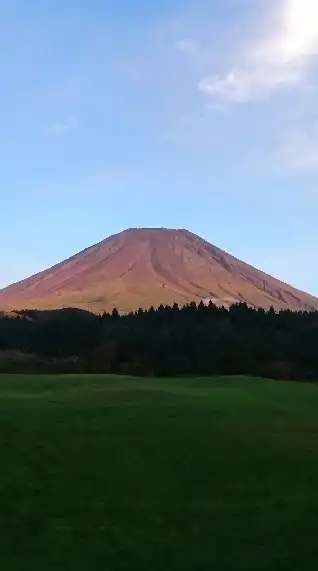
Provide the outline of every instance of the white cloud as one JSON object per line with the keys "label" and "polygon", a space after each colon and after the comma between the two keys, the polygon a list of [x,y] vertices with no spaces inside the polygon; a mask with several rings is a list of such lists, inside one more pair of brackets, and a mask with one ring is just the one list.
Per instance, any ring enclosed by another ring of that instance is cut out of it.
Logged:
{"label": "white cloud", "polygon": [[246,102],[268,94],[284,87],[299,86],[306,79],[312,59],[318,55],[318,0],[267,0],[267,24],[257,39],[252,40],[245,50],[239,63],[230,71],[224,75],[209,75],[202,79],[198,85],[199,89],[206,93],[229,101],[240,102]]}
{"label": "white cloud", "polygon": [[262,68],[258,68],[245,70],[233,70],[224,77],[217,76],[207,77],[200,81],[198,85],[199,89],[208,94],[220,97],[221,99],[243,103],[252,100],[255,96],[268,93],[274,89],[289,85],[296,85],[300,79],[297,70],[291,68],[283,69],[278,69],[267,66],[263,66]]}
{"label": "white cloud", "polygon": [[50,126],[47,130],[47,134],[51,136],[59,136],[63,135],[72,130],[76,129],[78,125],[78,121],[77,117],[71,116],[73,117],[69,117],[66,121],[57,122]]}

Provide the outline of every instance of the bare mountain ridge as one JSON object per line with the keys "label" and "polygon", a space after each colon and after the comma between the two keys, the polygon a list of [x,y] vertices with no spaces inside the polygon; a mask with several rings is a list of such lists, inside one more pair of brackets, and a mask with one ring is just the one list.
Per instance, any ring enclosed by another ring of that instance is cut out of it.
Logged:
{"label": "bare mountain ridge", "polygon": [[42,309],[74,306],[96,312],[110,310],[115,306],[123,312],[153,305],[178,303],[184,304],[190,301],[211,300],[217,304],[224,305],[244,301],[255,307],[311,310],[318,309],[318,298],[293,288],[239,260],[187,230],[157,229],[130,229],[112,236],[39,274],[0,290],[0,307],[5,309],[36,308]]}

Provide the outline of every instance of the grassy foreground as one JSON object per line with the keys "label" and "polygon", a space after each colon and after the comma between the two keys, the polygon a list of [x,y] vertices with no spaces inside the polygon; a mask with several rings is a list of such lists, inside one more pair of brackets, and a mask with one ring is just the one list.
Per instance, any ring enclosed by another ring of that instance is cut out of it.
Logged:
{"label": "grassy foreground", "polygon": [[202,380],[145,380],[109,377],[13,377],[0,377],[0,568],[6,571],[62,571],[71,569],[97,571],[133,570],[140,571],[195,571],[199,570],[236,571],[316,569],[318,554],[318,387],[241,378]]}

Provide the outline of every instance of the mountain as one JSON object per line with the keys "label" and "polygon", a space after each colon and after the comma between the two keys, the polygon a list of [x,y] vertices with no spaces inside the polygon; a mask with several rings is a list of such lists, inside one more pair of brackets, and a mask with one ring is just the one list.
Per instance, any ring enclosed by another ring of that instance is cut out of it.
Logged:
{"label": "mountain", "polygon": [[111,309],[115,306],[122,312],[164,304],[184,304],[190,301],[209,301],[226,306],[243,301],[255,307],[298,310],[303,309],[313,310],[318,308],[318,299],[287,285],[241,261],[186,230],[161,229],[130,229],[114,235],[43,272],[6,288],[0,291],[0,307],[4,309],[35,308],[44,309],[72,306],[97,312]]}

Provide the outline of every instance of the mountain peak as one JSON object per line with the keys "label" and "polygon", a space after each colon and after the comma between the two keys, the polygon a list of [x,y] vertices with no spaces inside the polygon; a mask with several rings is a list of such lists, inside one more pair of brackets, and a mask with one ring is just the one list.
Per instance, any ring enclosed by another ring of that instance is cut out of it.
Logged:
{"label": "mountain peak", "polygon": [[190,233],[188,230],[184,229],[171,228],[161,227],[133,227],[126,229],[119,233],[122,234],[130,233],[135,234],[150,234],[154,235],[158,234],[170,234],[172,235],[186,233]]}

